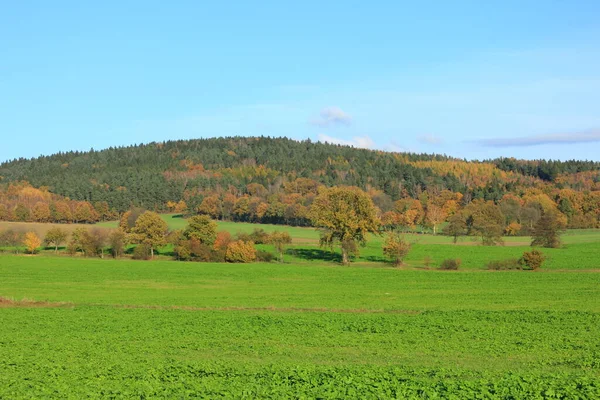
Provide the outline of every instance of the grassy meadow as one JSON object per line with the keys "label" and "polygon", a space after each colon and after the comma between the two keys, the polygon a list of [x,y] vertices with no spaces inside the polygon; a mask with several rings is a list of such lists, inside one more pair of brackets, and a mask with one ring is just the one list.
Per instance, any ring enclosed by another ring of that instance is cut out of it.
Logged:
{"label": "grassy meadow", "polygon": [[[221,230],[249,232],[259,226],[267,231],[287,229],[295,240],[286,253],[285,263],[220,264],[169,261],[169,247],[154,261],[95,259],[55,255],[49,251],[34,256],[0,254],[0,398],[457,398],[600,398],[600,233],[596,231],[567,231],[563,249],[543,249],[549,260],[540,271],[487,271],[486,262],[520,256],[528,247],[528,238],[507,238],[507,246],[485,247],[468,240],[453,245],[448,237],[412,234],[406,236],[414,243],[405,266],[396,269],[382,262],[381,238],[374,237],[349,268],[336,264],[337,253],[318,248],[315,229],[246,224],[219,223]],[[435,269],[444,258],[462,258],[460,271],[442,271]],[[172,228],[182,228],[186,221],[169,215],[164,217]],[[431,266],[425,266],[426,257],[432,258]]]}

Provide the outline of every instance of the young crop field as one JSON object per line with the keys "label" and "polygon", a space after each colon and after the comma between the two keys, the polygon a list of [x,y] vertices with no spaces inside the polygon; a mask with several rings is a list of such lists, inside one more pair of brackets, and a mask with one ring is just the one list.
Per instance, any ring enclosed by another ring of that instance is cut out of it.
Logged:
{"label": "young crop field", "polygon": [[[0,371],[0,398],[476,398],[596,398],[600,397],[600,272],[579,270],[572,264],[542,271],[443,271],[355,266],[345,267],[315,261],[310,263],[224,264],[92,259],[60,257],[0,255]],[[466,246],[432,246],[462,250]]]}

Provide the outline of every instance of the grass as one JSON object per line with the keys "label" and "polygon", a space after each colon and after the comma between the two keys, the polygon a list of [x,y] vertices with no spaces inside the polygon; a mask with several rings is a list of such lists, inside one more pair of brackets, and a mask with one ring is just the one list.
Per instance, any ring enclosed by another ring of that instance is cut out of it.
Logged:
{"label": "grass", "polygon": [[486,392],[490,398],[507,391],[518,397],[530,397],[551,390],[569,397],[595,397],[599,386],[600,272],[516,272],[468,271],[451,272],[304,264],[214,264],[0,255],[0,295],[4,297],[0,330],[0,397],[118,397],[250,397],[254,398],[321,397],[472,397]]}
{"label": "grass", "polygon": [[[318,235],[314,229],[220,222],[220,230],[250,232],[258,226],[266,231],[288,230],[295,240],[286,255],[286,263],[222,264],[175,262],[162,259],[151,261],[85,259],[44,253],[36,256],[0,255],[0,398],[476,398],[600,398],[600,235],[598,231],[566,232],[563,249],[543,249],[549,259],[541,271],[485,271],[486,262],[518,257],[529,248],[526,238],[508,238],[509,246],[484,247],[467,240],[456,245],[444,236],[408,234],[414,244],[403,268],[393,268],[382,262],[381,237],[373,237],[350,268],[337,265],[339,254],[316,246]],[[428,270],[423,262],[429,256],[435,269],[445,258],[462,258],[461,271]],[[185,219],[164,215],[171,228],[183,228]],[[169,247],[164,249],[162,258],[168,258]],[[270,245],[258,246],[273,252]]]}
{"label": "grass", "polygon": [[243,264],[222,264],[161,261],[106,260],[74,258],[11,256],[0,256],[0,295],[17,299],[26,298],[55,302],[69,302],[75,304],[125,304],[132,305],[212,307],[307,308],[386,310],[455,310],[460,309],[495,310],[536,309],[600,311],[600,303],[593,295],[600,285],[600,273],[520,272],[460,272],[401,270],[390,268],[370,268],[315,265]]}

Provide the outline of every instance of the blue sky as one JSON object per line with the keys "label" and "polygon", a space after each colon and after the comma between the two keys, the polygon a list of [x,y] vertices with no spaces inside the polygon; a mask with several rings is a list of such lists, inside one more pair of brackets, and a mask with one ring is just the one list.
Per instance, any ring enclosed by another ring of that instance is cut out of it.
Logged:
{"label": "blue sky", "polygon": [[0,160],[153,141],[230,135],[279,136],[335,142],[388,150],[442,153],[474,160],[512,155],[519,158],[600,159],[600,1],[375,1],[230,2],[176,1],[136,1],[70,2],[58,0],[3,2],[0,22]]}

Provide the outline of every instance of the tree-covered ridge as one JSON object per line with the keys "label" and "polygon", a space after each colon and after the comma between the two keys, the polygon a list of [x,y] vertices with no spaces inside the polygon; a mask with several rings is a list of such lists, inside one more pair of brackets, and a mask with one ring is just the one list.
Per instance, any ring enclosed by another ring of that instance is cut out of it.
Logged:
{"label": "tree-covered ridge", "polygon": [[[155,210],[205,214],[218,219],[300,225],[311,224],[308,212],[320,186],[356,186],[369,194],[385,222],[405,225],[438,225],[475,200],[490,201],[503,208],[508,224],[530,225],[543,210],[556,209],[566,216],[571,227],[594,227],[600,225],[600,163],[581,161],[525,161],[510,159],[471,162],[440,155],[384,152],[316,142],[264,137],[253,138],[232,137],[171,141],[85,152],[68,152],[31,159],[19,159],[0,164],[0,219],[19,220],[41,220],[36,215],[47,215],[46,208],[50,209],[50,220],[60,222],[87,221],[79,219],[91,204],[92,210],[88,222],[120,214],[134,206]],[[35,199],[28,197],[29,185],[47,194]],[[69,202],[70,218],[65,205],[60,199]]]}
{"label": "tree-covered ridge", "polygon": [[185,190],[195,187],[235,187],[241,191],[248,183],[259,183],[266,187],[301,177],[311,178],[327,186],[343,184],[382,189],[396,200],[406,193],[416,196],[429,185],[436,185],[456,191],[466,190],[454,176],[438,174],[426,168],[415,167],[407,162],[434,159],[442,161],[450,158],[439,156],[388,153],[306,141],[301,142],[283,138],[243,138],[239,137],[173,141],[108,149],[100,151],[58,153],[33,159],[20,159],[0,164],[0,175],[4,181],[28,181],[35,187],[48,186],[52,192],[80,200],[97,201],[105,200],[118,209],[125,210],[131,203],[151,208],[161,207],[169,200],[180,200]]}

